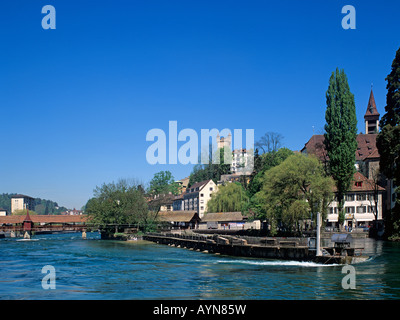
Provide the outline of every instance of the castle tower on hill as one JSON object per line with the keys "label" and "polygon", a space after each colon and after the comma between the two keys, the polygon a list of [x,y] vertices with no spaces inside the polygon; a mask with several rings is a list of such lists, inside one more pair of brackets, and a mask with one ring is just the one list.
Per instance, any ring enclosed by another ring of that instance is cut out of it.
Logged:
{"label": "castle tower on hill", "polygon": [[227,137],[220,137],[219,133],[217,136],[217,147],[218,149],[226,147],[230,149],[228,150],[231,150],[232,140],[232,136],[230,132]]}

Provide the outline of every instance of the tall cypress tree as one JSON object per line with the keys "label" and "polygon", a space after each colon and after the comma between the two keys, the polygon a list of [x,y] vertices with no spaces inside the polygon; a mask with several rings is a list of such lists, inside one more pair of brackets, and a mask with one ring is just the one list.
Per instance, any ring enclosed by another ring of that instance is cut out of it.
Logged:
{"label": "tall cypress tree", "polygon": [[354,96],[351,92],[346,75],[343,70],[336,69],[332,74],[329,81],[329,86],[326,95],[326,99],[327,107],[325,116],[326,122],[325,127],[325,146],[329,160],[328,165],[329,173],[335,181],[337,192],[339,216],[339,224],[342,225],[345,218],[345,214],[343,209],[344,203],[344,196],[349,189],[355,170],[355,153],[357,149],[357,121],[355,107]]}
{"label": "tall cypress tree", "polygon": [[[395,185],[399,187],[400,179],[400,95],[400,48],[399,48],[393,61],[391,71],[385,80],[387,81],[387,102],[385,108],[386,113],[385,113],[380,122],[381,130],[377,138],[377,146],[380,156],[380,170],[387,178],[392,179]],[[400,234],[400,191],[398,187],[396,191],[397,195],[396,205],[386,221],[387,230],[394,235],[397,233]]]}

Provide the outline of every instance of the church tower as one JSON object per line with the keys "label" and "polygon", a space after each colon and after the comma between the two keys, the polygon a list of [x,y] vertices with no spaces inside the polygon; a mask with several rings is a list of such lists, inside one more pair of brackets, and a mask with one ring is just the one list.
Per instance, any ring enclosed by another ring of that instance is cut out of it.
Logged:
{"label": "church tower", "polygon": [[380,114],[378,113],[373,93],[372,89],[371,87],[371,91],[370,95],[366,112],[364,116],[365,124],[365,134],[371,134],[378,133],[379,127],[379,120]]}

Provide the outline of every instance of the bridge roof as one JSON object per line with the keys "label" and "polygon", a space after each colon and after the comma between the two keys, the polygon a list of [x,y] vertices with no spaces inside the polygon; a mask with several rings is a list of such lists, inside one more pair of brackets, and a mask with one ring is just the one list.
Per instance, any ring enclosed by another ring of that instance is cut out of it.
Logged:
{"label": "bridge roof", "polygon": [[[87,215],[29,215],[33,223],[83,223],[87,222]],[[9,216],[0,216],[0,224],[14,224],[23,223],[25,216],[23,215],[11,215]]]}

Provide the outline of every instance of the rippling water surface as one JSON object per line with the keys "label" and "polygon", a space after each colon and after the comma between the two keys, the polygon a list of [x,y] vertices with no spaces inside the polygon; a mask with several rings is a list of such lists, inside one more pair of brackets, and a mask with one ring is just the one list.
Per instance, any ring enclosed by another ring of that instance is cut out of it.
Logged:
{"label": "rippling water surface", "polygon": [[[344,276],[341,266],[326,266],[308,262],[265,260],[220,256],[145,242],[124,242],[100,240],[97,233],[88,233],[88,240],[82,240],[79,234],[39,235],[33,237],[38,241],[19,241],[9,238],[0,240],[0,299],[400,299],[400,245],[396,243],[383,242],[370,239],[360,240],[367,254],[372,257],[369,261],[354,265],[356,270],[356,289],[343,289],[341,283]],[[56,271],[56,289],[43,290],[42,285],[42,278],[46,275],[40,272],[45,265],[52,265]]]}

